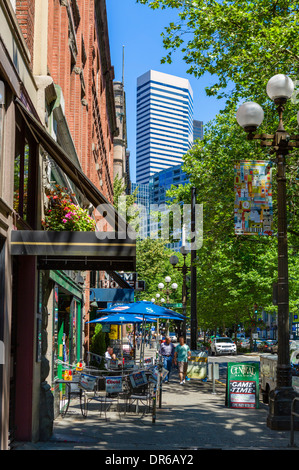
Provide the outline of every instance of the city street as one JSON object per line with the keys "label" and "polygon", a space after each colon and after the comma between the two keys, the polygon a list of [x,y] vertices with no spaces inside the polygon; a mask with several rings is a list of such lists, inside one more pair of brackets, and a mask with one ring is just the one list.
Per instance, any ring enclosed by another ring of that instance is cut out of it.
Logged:
{"label": "city street", "polygon": [[[299,159],[298,0],[269,1],[221,0],[2,0],[0,8],[0,450],[100,450],[111,455],[103,464],[202,464],[202,460],[188,461],[185,452],[204,450],[295,450],[292,428],[296,427],[295,440],[299,450],[299,234],[298,187]],[[134,452],[153,452],[153,460],[133,460]],[[174,459],[165,459],[165,451],[176,453]],[[126,462],[118,457],[131,451]]]}
{"label": "city street", "polygon": [[[183,386],[179,385],[178,375],[175,370],[168,385],[163,384],[162,408],[157,410],[157,416],[156,423],[152,425],[151,414],[142,418],[132,414],[120,417],[116,411],[108,412],[106,421],[104,415],[99,416],[99,405],[95,404],[91,408],[87,418],[82,418],[78,402],[74,401],[68,413],[65,418],[59,418],[55,421],[54,434],[51,440],[45,443],[19,443],[16,450],[90,450],[115,451],[115,455],[123,455],[121,451],[126,451],[126,455],[136,455],[143,450],[149,451],[153,455],[160,452],[173,451],[180,455],[201,450],[286,450],[293,450],[288,447],[290,432],[279,432],[268,429],[266,423],[268,407],[260,402],[259,409],[248,410],[240,409],[230,409],[225,406],[225,386],[222,380],[225,376],[226,364],[230,361],[231,357],[224,357],[209,358],[209,362],[220,362],[221,380],[216,382],[215,394],[210,380],[204,382],[200,380],[192,379]],[[250,357],[241,355],[232,358],[235,361],[259,361],[258,355]],[[299,446],[299,432],[295,432],[295,443]]]}

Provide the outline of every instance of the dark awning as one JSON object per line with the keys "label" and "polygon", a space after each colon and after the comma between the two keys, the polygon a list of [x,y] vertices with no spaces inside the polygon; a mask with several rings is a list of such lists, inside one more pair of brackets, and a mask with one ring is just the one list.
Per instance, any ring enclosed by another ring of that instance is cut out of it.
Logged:
{"label": "dark awning", "polygon": [[126,232],[127,228],[127,224],[124,220],[115,210],[113,206],[89,179],[78,166],[71,159],[68,155],[62,148],[51,136],[43,126],[26,108],[20,100],[16,97],[15,102],[17,107],[23,117],[35,139],[53,159],[57,164],[70,179],[81,191],[95,208],[102,204],[106,204],[105,209],[107,216],[104,218],[116,229]]}
{"label": "dark awning", "polygon": [[25,255],[37,256],[38,269],[61,269],[94,270],[112,271],[119,270],[134,271],[136,266],[136,245],[135,241],[128,238],[113,238],[118,233],[106,232],[107,237],[103,239],[97,238],[96,232],[40,231],[23,231],[17,230],[11,232],[11,255],[27,256]]}

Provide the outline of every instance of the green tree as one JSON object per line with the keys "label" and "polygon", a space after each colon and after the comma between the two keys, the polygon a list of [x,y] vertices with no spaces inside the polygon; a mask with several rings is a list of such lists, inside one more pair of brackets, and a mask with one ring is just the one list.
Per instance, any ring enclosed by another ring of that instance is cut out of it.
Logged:
{"label": "green tree", "polygon": [[[123,181],[117,174],[114,179],[113,187],[114,197],[114,207],[121,215],[126,216],[127,223],[132,225],[132,229],[133,227],[138,233],[139,227],[139,219],[138,221],[139,211],[136,203],[138,188],[131,194],[126,194],[126,190],[127,186]],[[123,204],[121,197],[126,199]]]}
{"label": "green tree", "polygon": [[180,50],[188,67],[187,73],[199,77],[207,73],[217,77],[212,85],[206,88],[207,95],[236,100],[241,97],[248,96],[259,97],[262,103],[265,98],[265,85],[270,77],[276,73],[285,73],[297,79],[299,66],[298,40],[298,20],[299,2],[288,0],[257,0],[253,1],[243,0],[136,0],[142,4],[148,4],[152,9],[165,8],[177,9],[178,15],[178,22],[172,22],[167,26],[162,34],[164,47],[168,53],[161,61],[171,63],[174,51]]}
{"label": "green tree", "polygon": [[234,232],[234,162],[244,159],[266,159],[270,156],[255,143],[246,140],[231,110],[219,115],[207,127],[203,141],[197,143],[184,157],[184,169],[190,177],[190,185],[173,189],[166,194],[178,202],[190,203],[190,186],[195,186],[197,190],[197,202],[203,204],[203,222],[204,236],[203,247],[198,251],[197,262],[198,303],[199,326],[213,329],[217,326],[222,328],[245,322],[251,319],[254,305],[258,305],[260,309],[271,304],[272,284],[276,279],[277,253],[277,242],[275,237],[256,237],[236,236]]}
{"label": "green tree", "polygon": [[[140,300],[151,300],[151,298],[155,298],[158,291],[159,293],[158,284],[162,282],[166,288],[165,277],[167,276],[171,276],[171,284],[174,282],[178,284],[177,290],[170,295],[170,302],[181,302],[182,298],[182,274],[177,270],[173,269],[169,261],[170,256],[173,254],[172,250],[166,247],[166,240],[146,238],[141,240],[137,240],[136,253],[136,268],[139,279],[145,280],[145,291],[137,293],[137,298]],[[165,299],[165,294],[162,295]],[[177,256],[181,258],[180,254]]]}
{"label": "green tree", "polygon": [[[257,101],[264,109],[266,115],[259,132],[272,133],[276,131],[278,123],[274,104],[267,98],[266,85],[271,76],[282,72],[297,80],[299,62],[298,45],[298,20],[299,2],[287,0],[137,0],[143,4],[148,4],[152,9],[169,8],[177,10],[178,20],[169,24],[162,34],[166,55],[161,61],[171,63],[174,53],[180,50],[188,67],[187,73],[200,77],[207,73],[216,78],[210,87],[206,87],[206,95],[226,99],[226,107],[214,121],[206,126],[204,140],[193,147],[184,158],[186,172],[190,175],[191,186],[178,189],[168,193],[179,201],[190,202],[190,187],[195,184],[199,201],[204,204],[204,245],[198,255],[199,306],[200,320],[206,323],[246,320],[252,322],[253,305],[257,303],[273,313],[276,309],[271,304],[271,282],[276,280],[277,248],[276,238],[236,237],[233,232],[233,163],[242,159],[273,159],[275,176],[275,159],[266,150],[262,150],[256,142],[247,142],[244,131],[240,129],[235,120],[236,106],[244,99]],[[298,151],[294,151],[287,158],[287,184],[290,288],[290,305],[291,311],[297,308],[298,286],[296,275],[298,264],[299,225],[298,212]],[[284,115],[285,128],[292,134],[298,133],[296,118],[298,93],[296,89],[296,99],[288,103]],[[274,178],[273,200],[276,218],[276,187]]]}
{"label": "green tree", "polygon": [[[102,325],[100,324],[96,324],[94,333],[92,337],[91,336],[90,347],[90,352],[91,352],[100,356],[104,356],[106,349],[105,333],[103,332],[102,331]],[[92,362],[93,365],[99,366],[98,362]],[[100,365],[102,366],[103,364],[103,360]]]}

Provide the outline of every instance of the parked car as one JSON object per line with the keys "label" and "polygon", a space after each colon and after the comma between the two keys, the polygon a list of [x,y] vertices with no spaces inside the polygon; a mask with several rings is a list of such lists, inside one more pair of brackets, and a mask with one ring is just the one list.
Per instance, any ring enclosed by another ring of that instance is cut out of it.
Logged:
{"label": "parked car", "polygon": [[270,340],[269,343],[269,347],[268,352],[270,352],[272,354],[276,354],[278,350],[278,341],[276,340]]}
{"label": "parked car", "polygon": [[297,340],[290,340],[289,344],[290,350],[291,351],[298,349],[299,349],[299,341]]}
{"label": "parked car", "polygon": [[257,346],[258,350],[258,351],[263,352],[271,352],[270,348],[271,344],[270,341],[266,340],[261,341]]}
{"label": "parked car", "polygon": [[176,334],[174,332],[170,332],[169,335],[170,339],[171,337],[171,342],[177,342],[178,340]]}
{"label": "parked car", "polygon": [[238,342],[238,344],[241,348],[248,349],[250,346],[250,339],[248,338],[241,338]]}
{"label": "parked car", "polygon": [[212,355],[231,354],[237,354],[237,349],[236,345],[232,340],[231,338],[227,337],[217,337],[216,339],[215,337],[211,343],[210,350]]}

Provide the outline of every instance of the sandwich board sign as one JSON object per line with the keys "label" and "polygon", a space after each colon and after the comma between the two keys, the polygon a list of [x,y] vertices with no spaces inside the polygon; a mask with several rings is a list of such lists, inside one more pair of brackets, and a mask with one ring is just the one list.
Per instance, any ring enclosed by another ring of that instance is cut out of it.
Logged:
{"label": "sandwich board sign", "polygon": [[230,408],[235,408],[252,409],[259,408],[259,364],[246,362],[247,363],[228,363],[227,376],[227,384],[226,405]]}

